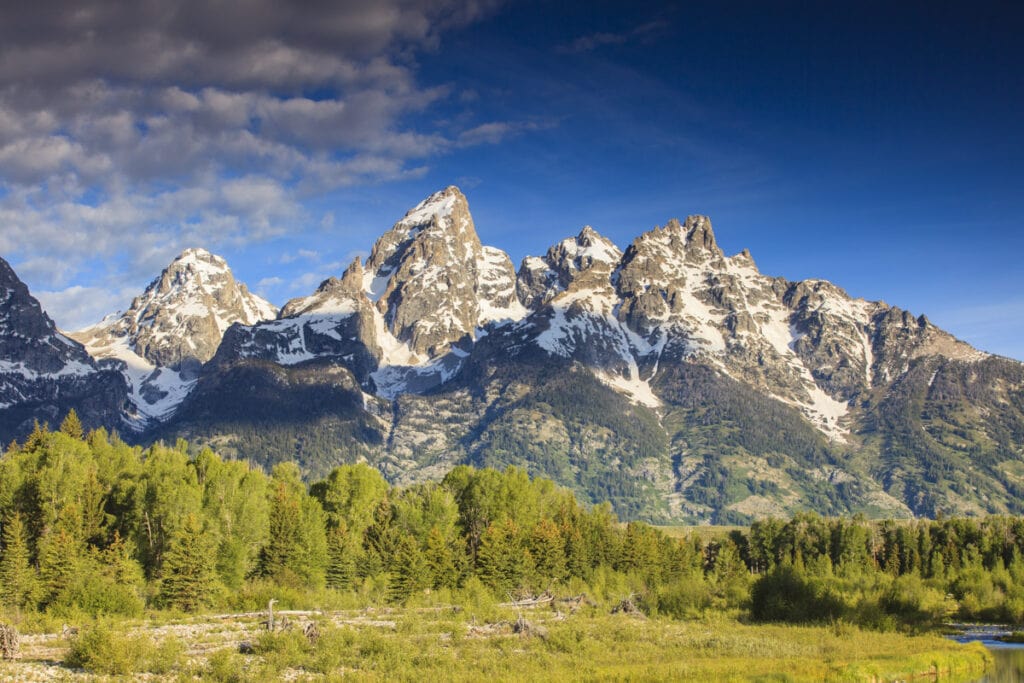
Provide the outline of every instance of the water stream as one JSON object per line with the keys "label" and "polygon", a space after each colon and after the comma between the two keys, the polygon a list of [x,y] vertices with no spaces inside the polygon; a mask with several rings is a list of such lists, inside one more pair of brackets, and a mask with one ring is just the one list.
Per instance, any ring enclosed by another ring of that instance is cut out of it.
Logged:
{"label": "water stream", "polygon": [[1003,643],[995,638],[1011,633],[1006,627],[991,625],[963,625],[959,634],[950,637],[959,642],[979,641],[994,655],[995,661],[994,669],[974,683],[1019,683],[1024,682],[1024,644],[1016,643]]}

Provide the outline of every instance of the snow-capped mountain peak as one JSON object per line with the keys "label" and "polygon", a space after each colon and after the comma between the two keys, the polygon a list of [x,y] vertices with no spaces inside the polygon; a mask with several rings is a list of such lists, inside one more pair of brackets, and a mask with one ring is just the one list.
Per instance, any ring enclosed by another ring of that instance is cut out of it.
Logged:
{"label": "snow-capped mountain peak", "polygon": [[113,358],[123,362],[126,376],[133,388],[131,397],[137,411],[135,421],[140,427],[152,419],[162,419],[172,412],[189,391],[201,365],[213,357],[225,332],[234,323],[249,325],[276,317],[277,309],[235,279],[225,259],[200,248],[190,248],[182,252],[132,302],[127,311],[107,317],[96,325],[71,334],[96,358]]}

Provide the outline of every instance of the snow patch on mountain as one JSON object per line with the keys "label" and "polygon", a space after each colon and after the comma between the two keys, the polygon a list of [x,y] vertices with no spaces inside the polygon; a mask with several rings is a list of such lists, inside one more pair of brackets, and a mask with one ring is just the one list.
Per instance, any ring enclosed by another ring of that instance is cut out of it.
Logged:
{"label": "snow patch on mountain", "polygon": [[196,378],[186,378],[182,374],[168,368],[159,368],[134,352],[125,337],[115,337],[108,346],[91,349],[103,358],[110,358],[123,362],[122,373],[129,382],[130,390],[128,397],[134,407],[134,413],[127,416],[129,423],[140,430],[152,420],[161,421],[172,415],[196,384]]}

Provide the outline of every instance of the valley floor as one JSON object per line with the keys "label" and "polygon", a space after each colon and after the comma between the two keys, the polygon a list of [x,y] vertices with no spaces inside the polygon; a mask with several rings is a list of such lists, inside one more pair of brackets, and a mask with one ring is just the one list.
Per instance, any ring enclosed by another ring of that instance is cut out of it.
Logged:
{"label": "valley floor", "polygon": [[[490,680],[885,681],[914,679],[964,681],[977,679],[992,661],[981,645],[961,645],[935,635],[912,636],[866,631],[840,623],[823,627],[744,624],[726,615],[686,621],[608,613],[608,609],[585,605],[574,613],[548,604],[531,610],[505,606],[346,610],[329,612],[287,611],[276,614],[277,631],[267,632],[262,613],[152,619],[83,626],[80,634],[40,633],[21,636],[21,659],[0,662],[0,681],[101,680],[114,676],[160,680],[262,681],[267,680]],[[316,638],[309,639],[309,624],[315,624]],[[77,655],[80,669],[66,663]]]}

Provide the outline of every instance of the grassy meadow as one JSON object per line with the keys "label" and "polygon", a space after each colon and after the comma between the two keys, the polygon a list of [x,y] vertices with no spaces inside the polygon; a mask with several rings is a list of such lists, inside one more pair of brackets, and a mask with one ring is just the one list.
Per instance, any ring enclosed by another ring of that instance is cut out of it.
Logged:
{"label": "grassy meadow", "polygon": [[[557,601],[531,610],[484,602],[471,606],[382,607],[353,610],[280,611],[275,618],[286,626],[270,633],[262,623],[266,614],[200,615],[155,615],[150,619],[93,622],[82,626],[76,635],[63,636],[53,624],[24,622],[20,660],[0,662],[2,680],[113,680],[144,676],[150,680],[267,681],[271,680],[420,681],[620,680],[625,681],[895,681],[940,674],[942,680],[973,680],[984,671],[991,658],[981,646],[963,646],[934,635],[915,636],[869,631],[841,623],[824,626],[750,625],[725,614],[683,621],[611,612],[608,605],[585,605],[574,612]],[[306,636],[308,624],[315,624],[315,638]]]}

